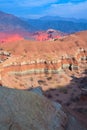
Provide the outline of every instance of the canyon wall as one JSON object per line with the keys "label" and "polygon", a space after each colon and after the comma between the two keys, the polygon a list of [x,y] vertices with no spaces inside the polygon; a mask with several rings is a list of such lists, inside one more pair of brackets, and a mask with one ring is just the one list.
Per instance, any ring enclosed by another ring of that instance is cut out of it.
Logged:
{"label": "canyon wall", "polygon": [[[21,61],[19,62],[16,60],[12,62],[10,61],[8,64],[7,60],[5,63],[3,59],[2,62],[1,60],[2,64],[0,64],[0,68],[1,76],[5,74],[5,73],[20,74],[38,73],[57,73],[63,71],[65,69],[67,69],[71,71],[78,71],[80,69],[80,65],[83,61],[84,65],[87,61],[87,51],[85,49],[81,48],[82,49],[77,50],[76,54],[71,57],[67,56],[69,55],[65,56],[62,56],[61,58],[54,60],[50,61],[52,60],[38,59],[34,60],[30,61],[30,60],[25,61]],[[11,58],[9,53],[5,52],[1,53],[4,56],[2,57],[6,57],[6,55],[8,60],[8,57],[10,57],[9,59]]]}

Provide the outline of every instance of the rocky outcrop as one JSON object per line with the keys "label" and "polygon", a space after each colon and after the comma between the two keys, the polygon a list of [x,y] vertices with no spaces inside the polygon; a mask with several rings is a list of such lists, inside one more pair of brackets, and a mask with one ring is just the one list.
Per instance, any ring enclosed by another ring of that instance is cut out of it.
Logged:
{"label": "rocky outcrop", "polygon": [[83,48],[82,48],[78,49],[78,50],[76,54],[76,57],[78,61],[79,62],[83,61],[87,61],[87,49]]}
{"label": "rocky outcrop", "polygon": [[8,59],[11,55],[11,53],[7,51],[5,51],[2,49],[0,49],[0,63],[1,63]]}
{"label": "rocky outcrop", "polygon": [[44,97],[36,94],[34,92],[24,91],[9,89],[0,87],[0,130],[59,130],[64,130],[67,122],[67,117],[65,113],[63,111],[61,105],[50,101]]}
{"label": "rocky outcrop", "polygon": [[65,34],[56,30],[52,29],[48,29],[47,31],[39,31],[34,33],[33,35],[35,38],[35,40],[39,41],[43,41],[55,39],[59,39],[61,37],[65,35]]}
{"label": "rocky outcrop", "polygon": [[[17,75],[22,75],[22,76],[26,74],[45,74],[52,73],[50,74],[56,73],[60,73],[66,71],[64,70],[69,70],[70,74],[72,72],[78,72],[78,73],[86,69],[87,65],[86,66],[87,62],[87,38],[86,36],[87,32],[82,32],[79,34],[80,33],[69,35],[71,36],[65,36],[56,41],[47,41],[43,42],[24,40],[19,42],[9,43],[7,44],[9,45],[4,44],[0,44],[0,48],[2,48],[1,53],[0,55],[2,59],[0,59],[1,60],[0,67],[0,81],[5,83],[4,79],[7,79],[6,75],[7,76],[11,75],[15,77]],[[47,33],[51,33],[53,31],[49,29]],[[7,53],[9,52],[11,53],[10,57]],[[2,54],[2,51],[4,52],[6,52]]]}
{"label": "rocky outcrop", "polygon": [[18,41],[25,39],[20,35],[15,33],[16,34],[6,33],[1,33],[0,31],[0,44],[4,44],[9,42],[13,42]]}
{"label": "rocky outcrop", "polygon": [[65,69],[67,69],[71,71],[75,71],[78,70],[79,66],[79,63],[83,61],[85,61],[86,63],[87,59],[87,53],[85,49],[83,49],[83,51],[78,52],[78,50],[75,56],[70,56],[72,57],[66,56],[62,56],[61,58],[54,60],[38,59],[30,61],[31,60],[23,61],[19,61],[19,58],[17,62],[17,58],[15,61],[11,62],[8,63],[8,61],[2,64],[1,68],[3,68],[2,74],[3,73],[5,73],[10,72],[14,74],[24,74],[28,73],[26,74],[31,73],[56,73],[60,72]]}

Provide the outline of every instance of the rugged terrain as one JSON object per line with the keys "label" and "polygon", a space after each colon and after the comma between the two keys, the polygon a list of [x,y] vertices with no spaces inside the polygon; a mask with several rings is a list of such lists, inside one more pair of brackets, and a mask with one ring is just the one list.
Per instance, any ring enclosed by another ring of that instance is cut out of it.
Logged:
{"label": "rugged terrain", "polygon": [[27,31],[29,31],[33,30],[33,27],[26,22],[22,20],[16,16],[12,15],[13,14],[8,14],[4,12],[0,11],[0,32],[14,33],[18,33],[17,32],[19,33]]}
{"label": "rugged terrain", "polygon": [[[0,11],[0,43],[2,40],[2,42],[6,41],[7,37],[9,37],[9,39],[13,39],[11,38],[16,36],[15,35],[26,39],[39,40],[41,41],[50,39],[51,38],[58,38],[59,35],[59,38],[62,34],[63,33],[54,30],[50,31],[51,33],[49,34],[48,35],[49,31],[41,31],[41,30],[37,32],[38,28],[37,30],[36,27],[30,24],[26,21],[25,21],[18,17],[11,14],[3,13],[5,12]],[[52,32],[53,32],[55,33],[52,34]]]}
{"label": "rugged terrain", "polygon": [[[12,40],[12,41],[7,40],[3,42],[1,40],[0,45],[0,86],[5,86],[9,88],[22,89],[27,90],[31,90],[34,88],[41,87],[44,95],[52,101],[54,101],[62,104],[65,109],[65,111],[73,116],[86,126],[87,126],[87,95],[87,31],[82,31],[84,32],[80,32],[66,36],[59,37],[54,39],[43,41],[35,41],[25,40],[23,37],[21,40],[21,38],[16,41]],[[72,120],[72,118],[69,119]],[[71,130],[71,128],[68,129]]]}
{"label": "rugged terrain", "polygon": [[31,32],[33,33],[39,31],[37,32],[45,31],[51,28],[67,34],[68,32],[68,34],[73,33],[80,31],[82,31],[87,30],[87,20],[83,19],[70,19],[58,17],[57,16],[53,17],[49,17],[45,16],[46,17],[42,17],[39,19],[30,19],[20,18],[16,16],[15,16],[12,14],[10,14],[0,11],[0,32],[5,33],[16,34],[14,33],[21,35],[23,37],[30,39],[32,39]]}
{"label": "rugged terrain", "polygon": [[[81,70],[81,64],[83,61],[85,66],[86,65],[87,57],[87,51],[86,47],[87,45],[86,36],[87,32],[85,31],[86,32],[81,32],[67,36],[64,36],[58,39],[49,41],[42,42],[34,41],[22,40],[21,38],[19,41],[13,42],[0,43],[0,55],[2,58],[0,66],[1,70],[1,77],[3,78],[4,75],[14,73],[14,74],[31,73],[42,73],[44,74],[53,72],[54,73],[60,72],[65,70],[70,70],[71,72],[76,71],[80,72]],[[4,56],[5,58],[5,59],[3,58]]]}

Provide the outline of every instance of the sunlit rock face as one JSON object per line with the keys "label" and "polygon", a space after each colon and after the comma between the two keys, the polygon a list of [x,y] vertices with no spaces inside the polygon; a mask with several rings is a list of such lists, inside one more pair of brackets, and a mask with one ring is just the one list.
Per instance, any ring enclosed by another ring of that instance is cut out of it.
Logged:
{"label": "sunlit rock face", "polygon": [[[79,69],[79,64],[82,62],[86,62],[87,58],[87,52],[84,48],[83,52],[79,52],[75,54],[77,55],[73,55],[73,58],[72,56],[70,57],[63,56],[62,58],[62,55],[60,59],[60,57],[55,59],[56,60],[48,60],[47,58],[47,61],[44,57],[44,59],[34,59],[36,60],[30,59],[32,60],[26,59],[28,60],[24,59],[26,60],[21,59],[21,57],[18,59],[14,57],[9,56],[12,55],[8,52],[2,51],[0,53],[1,60],[0,58],[1,62],[0,60],[1,64],[3,61],[3,64],[1,65],[3,68],[3,69],[2,73],[13,72],[15,74],[20,73],[20,74],[24,73],[22,74],[31,73],[29,74],[34,73],[56,73],[61,72],[61,71],[66,69],[71,71],[75,71]],[[4,61],[7,60],[6,62]]]}
{"label": "sunlit rock face", "polygon": [[44,97],[33,92],[25,91],[16,90],[4,88],[0,87],[0,130],[59,130],[65,130],[65,126],[67,122],[67,117],[65,113],[64,113],[60,104],[54,103],[50,101]]}
{"label": "sunlit rock face", "polygon": [[35,38],[35,40],[40,41],[53,40],[55,41],[56,40],[60,38],[65,35],[65,34],[56,30],[52,29],[48,29],[47,31],[39,31],[34,33],[33,35]]}
{"label": "sunlit rock face", "polygon": [[0,44],[5,44],[9,42],[9,43],[12,42],[19,41],[24,39],[21,35],[16,33],[14,34],[8,33],[4,33],[0,32]]}
{"label": "sunlit rock face", "polygon": [[[6,44],[0,44],[0,82],[2,82],[2,84],[6,86],[6,85],[9,86],[7,82],[8,82],[9,78],[11,75],[15,77],[15,75],[19,75],[23,76],[31,74],[51,74],[65,72],[63,71],[67,70],[71,72],[75,72],[75,71],[79,73],[84,69],[84,70],[86,69],[87,55],[87,36],[86,38],[87,31],[83,31],[85,32],[81,32],[67,36],[65,36],[55,41],[37,41],[21,40],[14,42],[9,42]],[[48,30],[47,34],[48,33],[52,32],[52,30]],[[14,81],[12,78],[12,82]],[[12,83],[15,84],[16,82]],[[16,88],[16,85],[15,86]]]}

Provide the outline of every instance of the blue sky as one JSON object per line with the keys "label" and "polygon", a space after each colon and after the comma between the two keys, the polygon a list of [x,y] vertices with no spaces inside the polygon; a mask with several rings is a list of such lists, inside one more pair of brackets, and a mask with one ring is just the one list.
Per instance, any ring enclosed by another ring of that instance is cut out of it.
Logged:
{"label": "blue sky", "polygon": [[0,0],[0,10],[2,11],[16,15],[20,17],[34,18],[38,18],[42,16],[57,16],[68,17],[79,18],[83,18],[87,19],[87,14],[86,16],[87,10],[87,0]]}

